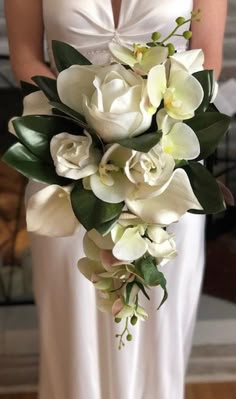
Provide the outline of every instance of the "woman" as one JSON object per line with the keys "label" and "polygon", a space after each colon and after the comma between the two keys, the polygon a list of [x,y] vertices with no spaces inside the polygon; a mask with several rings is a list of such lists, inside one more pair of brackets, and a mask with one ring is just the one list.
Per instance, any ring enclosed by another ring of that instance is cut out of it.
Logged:
{"label": "woman", "polygon": [[[179,254],[176,260],[167,266],[165,270],[169,289],[169,299],[157,314],[155,308],[159,300],[159,293],[158,289],[153,292],[148,311],[150,318],[146,323],[140,323],[135,329],[135,339],[121,351],[117,351],[117,343],[114,337],[119,328],[109,316],[97,312],[94,287],[76,270],[76,262],[83,254],[82,245],[83,231],[73,237],[53,239],[31,235],[34,270],[35,293],[39,311],[41,346],[40,399],[182,399],[184,394],[184,374],[190,349],[204,262],[204,217],[187,214],[171,229],[177,233],[177,242]],[[205,53],[205,68],[214,69],[218,78],[220,72],[222,59],[222,46],[227,4],[227,0],[165,0],[165,2],[158,0],[101,0],[23,0],[6,0],[6,13],[12,66],[17,80],[29,80],[32,75],[55,76],[56,72],[52,60],[50,43],[52,39],[65,41],[75,46],[94,63],[103,63],[109,61],[110,56],[107,49],[109,42],[113,40],[128,43],[149,41],[152,31],[159,31],[164,35],[170,31],[176,18],[181,15],[188,18],[192,9],[202,8],[201,23],[195,22],[192,27],[193,35],[191,48],[202,48]],[[43,55],[43,41],[44,29],[49,46],[50,69],[45,65]],[[176,48],[180,51],[185,48],[185,40],[179,37],[174,39]],[[33,189],[37,188],[37,183],[33,183]]]}

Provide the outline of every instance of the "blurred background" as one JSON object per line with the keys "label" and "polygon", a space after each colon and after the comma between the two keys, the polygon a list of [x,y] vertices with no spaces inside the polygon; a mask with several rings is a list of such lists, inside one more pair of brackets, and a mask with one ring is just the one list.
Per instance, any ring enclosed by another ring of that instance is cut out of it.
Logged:
{"label": "blurred background", "polygon": [[[25,228],[24,200],[23,198],[26,179],[0,161],[0,393],[5,392],[36,390],[38,378],[38,362],[39,352],[37,319],[35,310],[32,283],[31,259],[28,238]],[[223,214],[208,218],[206,230],[206,266],[192,353],[188,373],[188,382],[223,381],[236,381],[236,212],[234,208],[230,208]],[[236,117],[235,113],[236,103],[236,0],[230,0],[224,46],[224,62],[217,105],[223,112],[231,114],[233,118],[229,133],[218,149],[215,158],[211,160],[210,166],[215,175],[220,175],[223,182],[229,187],[236,198]],[[11,73],[3,8],[3,0],[0,0],[0,155],[13,141],[13,137],[7,133],[7,124],[10,117],[21,114],[21,94]]]}

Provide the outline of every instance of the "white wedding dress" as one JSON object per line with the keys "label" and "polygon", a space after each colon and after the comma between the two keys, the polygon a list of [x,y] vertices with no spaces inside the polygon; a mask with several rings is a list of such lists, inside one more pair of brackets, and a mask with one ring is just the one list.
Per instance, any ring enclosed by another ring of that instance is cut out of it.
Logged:
{"label": "white wedding dress", "polygon": [[[82,242],[84,230],[72,237],[52,239],[31,234],[35,293],[39,311],[41,360],[40,375],[40,399],[182,399],[184,395],[184,376],[190,348],[202,276],[204,259],[204,217],[196,215],[186,214],[179,223],[170,227],[176,234],[179,255],[176,260],[166,265],[163,270],[168,282],[169,299],[157,313],[156,309],[162,296],[159,288],[153,289],[150,303],[145,299],[149,317],[147,322],[139,322],[132,330],[134,337],[120,352],[117,348],[118,344],[115,334],[120,331],[121,325],[114,323],[111,315],[100,313],[96,307],[96,294],[93,285],[82,276],[76,267],[78,259],[83,256]],[[174,27],[176,17],[181,16],[189,17],[192,9],[192,0],[122,0],[118,26],[115,28],[111,0],[43,0],[45,29],[49,45],[49,56],[53,66],[50,44],[51,39],[62,40],[75,46],[94,63],[102,63],[110,61],[110,55],[107,49],[108,43],[114,40],[128,43],[149,41],[152,32],[159,31],[164,35]],[[177,36],[174,40],[177,50],[184,50],[186,41]],[[37,188],[37,183],[31,182],[27,191]]]}

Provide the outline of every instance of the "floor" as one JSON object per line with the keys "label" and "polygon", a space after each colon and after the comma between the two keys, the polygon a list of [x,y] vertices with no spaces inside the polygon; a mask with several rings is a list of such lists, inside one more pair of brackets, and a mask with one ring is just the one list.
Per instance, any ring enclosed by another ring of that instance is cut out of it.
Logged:
{"label": "floor", "polygon": [[[197,384],[187,385],[186,392],[186,399],[236,399],[236,383],[218,383],[216,384]],[[36,399],[36,394],[32,394],[28,393],[29,394],[20,394],[4,395],[0,395],[0,399]]]}

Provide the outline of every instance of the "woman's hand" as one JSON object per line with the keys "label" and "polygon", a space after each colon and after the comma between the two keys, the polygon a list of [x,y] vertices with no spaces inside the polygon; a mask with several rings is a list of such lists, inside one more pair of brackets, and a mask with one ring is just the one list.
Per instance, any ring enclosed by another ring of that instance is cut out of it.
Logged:
{"label": "woman's hand", "polygon": [[42,0],[5,0],[5,11],[6,19],[11,63],[13,72],[17,80],[31,81],[31,77],[35,75],[46,75],[44,76],[54,77],[54,75],[46,65],[44,61],[43,42],[44,33],[43,24]]}

